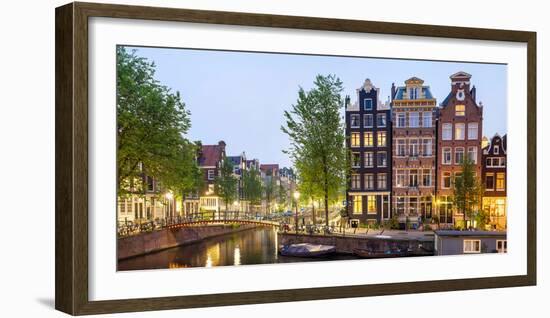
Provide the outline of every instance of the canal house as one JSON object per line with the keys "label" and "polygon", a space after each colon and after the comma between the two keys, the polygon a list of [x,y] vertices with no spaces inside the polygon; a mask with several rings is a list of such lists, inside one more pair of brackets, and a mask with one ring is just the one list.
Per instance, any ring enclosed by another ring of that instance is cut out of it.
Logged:
{"label": "canal house", "polygon": [[491,138],[490,142],[483,150],[482,172],[485,192],[482,201],[482,209],[489,215],[491,228],[499,230],[505,230],[507,226],[507,215],[506,211],[507,205],[507,166],[506,162],[507,150],[507,136],[505,135],[502,137],[497,134]]}

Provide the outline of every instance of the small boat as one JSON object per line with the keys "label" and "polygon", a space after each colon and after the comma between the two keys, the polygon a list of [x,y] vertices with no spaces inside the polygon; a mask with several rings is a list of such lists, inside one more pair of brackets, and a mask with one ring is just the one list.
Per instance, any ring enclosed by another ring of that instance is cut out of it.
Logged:
{"label": "small boat", "polygon": [[356,256],[363,258],[371,259],[374,258],[384,258],[403,257],[410,256],[410,253],[407,251],[396,250],[380,251],[376,251],[365,249],[356,249],[353,251]]}
{"label": "small boat", "polygon": [[301,243],[297,244],[286,245],[280,249],[280,254],[284,256],[305,257],[320,257],[335,253],[336,249],[335,247],[336,246],[305,243]]}

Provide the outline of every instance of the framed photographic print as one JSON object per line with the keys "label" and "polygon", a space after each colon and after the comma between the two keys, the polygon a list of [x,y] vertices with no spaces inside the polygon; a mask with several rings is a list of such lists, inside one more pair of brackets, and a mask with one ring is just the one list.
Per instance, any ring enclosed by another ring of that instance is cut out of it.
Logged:
{"label": "framed photographic print", "polygon": [[353,297],[536,285],[536,33],[530,32],[320,18],[83,3],[71,3],[56,9],[56,309],[75,315]]}

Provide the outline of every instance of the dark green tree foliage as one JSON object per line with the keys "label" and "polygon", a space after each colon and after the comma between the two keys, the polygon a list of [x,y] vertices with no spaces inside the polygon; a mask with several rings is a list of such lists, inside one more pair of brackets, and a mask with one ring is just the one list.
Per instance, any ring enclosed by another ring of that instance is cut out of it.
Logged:
{"label": "dark green tree foliage", "polygon": [[263,190],[265,198],[266,204],[266,213],[270,212],[273,201],[276,199],[278,192],[278,188],[276,184],[275,178],[272,176],[267,176],[265,180]]}
{"label": "dark green tree foliage", "polygon": [[464,215],[465,224],[467,220],[472,220],[480,205],[483,192],[483,187],[480,181],[476,176],[475,171],[475,167],[472,161],[467,158],[463,160],[461,167],[462,169],[461,175],[454,178],[453,183],[453,202],[458,211]]}
{"label": "dark green tree foliage", "polygon": [[324,76],[318,75],[314,82],[314,88],[306,92],[301,87],[298,92],[298,100],[290,111],[285,111],[286,126],[282,126],[282,131],[288,135],[291,141],[291,147],[288,152],[295,164],[299,181],[299,188],[311,197],[321,196],[324,202],[325,220],[327,226],[329,221],[329,201],[335,201],[345,183],[347,164],[345,146],[345,134],[343,121],[340,114],[343,105],[342,98],[340,94],[343,90],[341,81],[333,75]]}
{"label": "dark green tree foliage", "polygon": [[242,171],[243,191],[243,195],[244,199],[250,201],[250,205],[257,205],[261,203],[262,195],[262,184],[260,174],[256,168],[252,167],[253,168]]}
{"label": "dark green tree foliage", "polygon": [[238,181],[233,172],[233,165],[230,160],[224,159],[220,168],[220,173],[215,179],[215,190],[218,195],[222,198],[225,204],[225,211],[228,212],[228,205],[237,199],[238,191],[237,185]]}
{"label": "dark green tree foliage", "polygon": [[[117,47],[117,170],[118,188],[121,195],[127,190],[132,182],[134,187],[140,186],[134,183],[142,173],[151,176],[161,182],[164,188],[172,190],[177,195],[196,189],[200,182],[200,172],[196,162],[196,145],[184,137],[190,127],[190,114],[186,109],[179,92],[173,93],[167,87],[162,85],[154,78],[155,70],[155,65],[144,58],[136,55],[135,51],[129,52],[122,47]],[[141,163],[143,170],[138,169]]]}

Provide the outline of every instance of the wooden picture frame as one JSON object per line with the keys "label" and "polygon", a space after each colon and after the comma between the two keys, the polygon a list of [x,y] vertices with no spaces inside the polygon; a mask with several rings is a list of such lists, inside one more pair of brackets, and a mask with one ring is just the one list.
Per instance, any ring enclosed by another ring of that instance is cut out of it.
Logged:
{"label": "wooden picture frame", "polygon": [[[56,152],[56,205],[55,234],[56,238],[55,309],[74,315],[203,307],[295,301],[417,293],[536,285],[536,33],[531,32],[379,22],[306,17],[210,11],[74,2],[56,9],[56,82],[55,86],[56,104]],[[107,17],[121,19],[136,19],[298,29],[353,32],[433,37],[521,42],[527,44],[527,141],[527,243],[527,275],[382,284],[280,290],[150,298],[144,299],[118,299],[102,301],[90,301],[88,295],[89,278],[88,267],[88,24],[89,17]]]}

